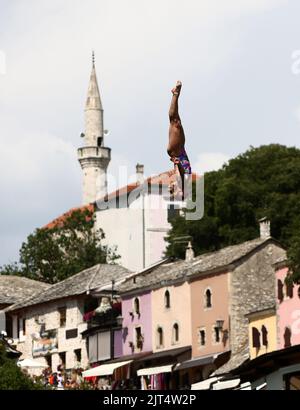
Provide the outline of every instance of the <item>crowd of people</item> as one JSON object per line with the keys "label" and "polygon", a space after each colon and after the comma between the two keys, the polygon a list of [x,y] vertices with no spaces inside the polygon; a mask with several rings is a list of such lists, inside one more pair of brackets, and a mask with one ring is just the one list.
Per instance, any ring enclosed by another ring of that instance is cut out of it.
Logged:
{"label": "crowd of people", "polygon": [[78,369],[74,369],[70,372],[65,371],[65,370],[62,366],[58,366],[57,372],[52,372],[50,367],[45,369],[41,378],[41,382],[43,383],[46,388],[50,388],[59,390],[78,389],[82,389],[82,386],[85,382],[82,376],[83,369],[79,368]]}

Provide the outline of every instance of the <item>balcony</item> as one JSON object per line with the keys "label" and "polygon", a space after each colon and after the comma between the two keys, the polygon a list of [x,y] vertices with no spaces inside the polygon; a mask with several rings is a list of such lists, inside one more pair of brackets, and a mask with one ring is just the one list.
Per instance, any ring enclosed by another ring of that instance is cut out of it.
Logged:
{"label": "balcony", "polygon": [[121,303],[114,303],[111,308],[107,312],[99,313],[95,310],[84,314],[83,319],[88,325],[88,329],[95,327],[101,328],[101,327],[105,328],[110,327],[119,327],[121,323]]}

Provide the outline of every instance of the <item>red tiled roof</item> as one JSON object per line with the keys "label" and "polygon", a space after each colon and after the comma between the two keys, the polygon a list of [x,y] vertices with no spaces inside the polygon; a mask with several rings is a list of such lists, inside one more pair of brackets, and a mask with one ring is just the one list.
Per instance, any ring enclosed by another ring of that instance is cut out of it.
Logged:
{"label": "red tiled roof", "polygon": [[[162,173],[155,176],[152,176],[146,179],[145,182],[152,186],[155,185],[168,186],[176,181],[176,174],[174,169],[167,171]],[[86,209],[92,212],[96,211],[95,210],[95,204],[90,204],[81,207],[73,208],[49,223],[43,227],[50,229],[57,226],[61,225],[73,212]],[[128,194],[138,187],[140,184],[136,182],[135,183],[131,183],[109,194],[105,197],[100,199],[100,201],[108,201]],[[200,178],[196,173],[192,173],[192,181],[194,182]]]}
{"label": "red tiled roof", "polygon": [[82,207],[73,208],[57,218],[52,221],[43,227],[45,229],[51,229],[57,226],[61,226],[67,218],[71,216],[74,212],[79,211],[89,210],[93,214],[95,210],[95,206],[92,204],[88,204],[90,205],[80,206]]}
{"label": "red tiled roof", "polygon": [[[168,186],[172,183],[176,182],[176,173],[174,169],[167,171],[162,173],[155,176],[152,176],[146,179],[144,182],[152,186],[155,185]],[[140,183],[135,182],[121,188],[109,194],[105,197],[98,200],[101,201],[108,201],[112,199],[115,199],[122,196],[130,193],[140,185]],[[194,182],[200,178],[196,173],[192,173],[192,181]]]}

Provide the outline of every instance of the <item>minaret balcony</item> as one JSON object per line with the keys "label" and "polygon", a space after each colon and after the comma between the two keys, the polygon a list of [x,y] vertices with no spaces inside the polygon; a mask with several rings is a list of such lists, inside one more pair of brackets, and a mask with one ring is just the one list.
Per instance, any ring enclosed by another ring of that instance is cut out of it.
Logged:
{"label": "minaret balcony", "polygon": [[111,157],[111,148],[92,146],[87,146],[78,149],[78,156],[79,160],[82,159],[94,158],[105,159],[110,161]]}

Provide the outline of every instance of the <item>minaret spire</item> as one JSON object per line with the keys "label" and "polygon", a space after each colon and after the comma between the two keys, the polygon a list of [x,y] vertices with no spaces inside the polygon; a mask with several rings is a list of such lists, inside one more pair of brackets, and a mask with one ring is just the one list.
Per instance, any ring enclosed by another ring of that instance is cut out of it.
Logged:
{"label": "minaret spire", "polygon": [[95,54],[93,50],[92,55],[92,66],[85,108],[85,128],[84,139],[85,147],[78,149],[78,158],[83,170],[83,204],[91,203],[103,197],[107,194],[107,184],[106,173],[108,165],[110,161],[110,148],[104,147],[104,113],[100,96],[95,65]]}

